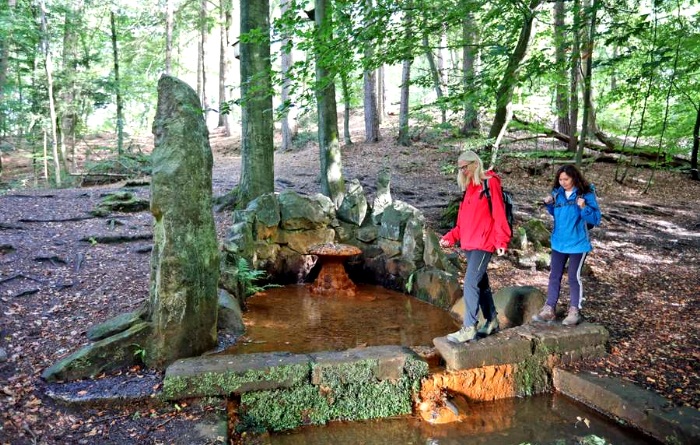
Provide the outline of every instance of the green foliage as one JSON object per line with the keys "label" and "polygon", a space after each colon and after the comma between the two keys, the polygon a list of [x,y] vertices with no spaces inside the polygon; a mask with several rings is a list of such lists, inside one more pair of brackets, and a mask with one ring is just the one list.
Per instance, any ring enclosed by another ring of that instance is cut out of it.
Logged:
{"label": "green foliage", "polygon": [[320,384],[306,384],[286,389],[250,392],[243,394],[240,401],[243,407],[242,420],[242,428],[248,429],[280,431],[295,428],[301,425],[323,424],[331,420],[360,420],[409,414],[412,409],[412,393],[418,390],[421,378],[427,374],[427,363],[416,364],[409,360],[405,369],[408,375],[394,381],[385,380],[377,381],[373,374],[373,370],[377,365],[376,361],[369,360],[360,362],[323,367]]}
{"label": "green foliage", "polygon": [[137,357],[143,364],[145,361],[146,356],[147,352],[146,349],[138,344],[131,344],[133,345],[130,345],[134,347],[134,351],[133,353],[135,357]]}
{"label": "green foliage", "polygon": [[273,284],[257,285],[256,281],[267,277],[266,271],[251,269],[246,259],[242,257],[240,257],[237,262],[237,277],[243,288],[245,293],[244,297],[246,298],[271,287],[279,287],[279,285]]}
{"label": "green foliage", "polygon": [[439,219],[440,227],[453,227],[456,221],[460,205],[462,200],[462,195],[454,198],[450,201],[445,209],[441,214]]}
{"label": "green foliage", "polygon": [[113,173],[122,174],[128,177],[134,177],[150,175],[151,171],[150,155],[140,154],[127,154],[114,158],[93,162],[86,163],[85,168],[86,173],[94,175]]}
{"label": "green foliage", "polygon": [[412,272],[409,276],[409,277],[405,285],[405,289],[408,294],[409,294],[412,292],[415,276],[415,272]]}
{"label": "green foliage", "polygon": [[302,150],[306,148],[308,144],[318,144],[318,135],[317,131],[299,131],[293,139],[292,144],[295,149]]}

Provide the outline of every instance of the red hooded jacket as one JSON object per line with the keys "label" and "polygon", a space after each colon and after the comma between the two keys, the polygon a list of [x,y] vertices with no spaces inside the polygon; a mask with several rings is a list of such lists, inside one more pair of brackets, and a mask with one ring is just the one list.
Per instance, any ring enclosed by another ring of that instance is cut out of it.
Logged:
{"label": "red hooded jacket", "polygon": [[488,199],[483,193],[483,184],[475,185],[470,182],[465,192],[463,200],[460,206],[455,227],[442,237],[451,245],[459,241],[462,250],[480,250],[493,253],[498,248],[506,249],[512,236],[505,214],[505,207],[503,202],[501,180],[493,171],[486,171],[492,204],[492,212],[489,208]]}

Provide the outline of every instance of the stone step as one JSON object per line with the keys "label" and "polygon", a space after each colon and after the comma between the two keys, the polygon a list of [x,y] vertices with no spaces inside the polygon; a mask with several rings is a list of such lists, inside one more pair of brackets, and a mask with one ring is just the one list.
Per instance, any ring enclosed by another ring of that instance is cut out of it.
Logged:
{"label": "stone step", "polygon": [[674,444],[700,444],[700,411],[690,407],[675,407],[667,400],[657,394],[616,378],[594,375],[586,373],[575,373],[556,368],[553,373],[553,382],[557,391],[603,413],[612,418],[626,422],[663,443]]}
{"label": "stone step", "polygon": [[480,367],[519,363],[536,354],[546,356],[555,353],[562,363],[570,363],[585,358],[605,355],[605,347],[609,334],[603,326],[589,323],[582,323],[574,327],[567,327],[560,324],[532,323],[505,330],[483,339],[466,343],[457,344],[447,341],[446,337],[437,337],[432,341],[445,361],[447,369],[451,371],[466,370]]}

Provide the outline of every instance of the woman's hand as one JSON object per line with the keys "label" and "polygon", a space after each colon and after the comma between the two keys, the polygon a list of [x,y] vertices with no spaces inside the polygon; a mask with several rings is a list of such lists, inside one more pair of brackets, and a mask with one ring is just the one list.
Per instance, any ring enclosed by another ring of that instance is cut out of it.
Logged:
{"label": "woman's hand", "polygon": [[551,195],[547,195],[543,200],[544,203],[547,204],[552,204],[553,202],[553,196]]}
{"label": "woman's hand", "polygon": [[577,197],[577,204],[582,210],[585,206],[585,199],[583,197],[579,197],[578,199]]}
{"label": "woman's hand", "polygon": [[439,241],[439,245],[444,248],[450,246],[449,242],[446,240],[441,238]]}

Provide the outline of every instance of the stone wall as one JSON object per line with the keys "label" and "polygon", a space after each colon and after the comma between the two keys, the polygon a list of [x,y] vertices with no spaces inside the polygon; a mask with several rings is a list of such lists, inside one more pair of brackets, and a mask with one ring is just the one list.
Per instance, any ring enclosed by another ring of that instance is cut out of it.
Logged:
{"label": "stone wall", "polygon": [[362,251],[361,255],[349,259],[346,265],[350,276],[357,282],[372,283],[411,294],[423,300],[448,310],[461,295],[456,259],[450,260],[439,247],[437,235],[426,226],[424,217],[418,209],[404,202],[388,199],[386,193],[382,194],[382,201],[372,206],[368,203],[358,182],[350,187],[344,202],[337,211],[328,197],[320,194],[305,196],[289,190],[260,196],[249,204],[246,209],[234,212],[232,225],[223,246],[222,286],[242,301],[245,296],[237,276],[237,266],[240,258],[244,258],[252,268],[266,271],[272,281],[279,284],[308,282],[313,276],[316,257],[308,253],[311,246],[326,243],[341,243],[356,246]]}

